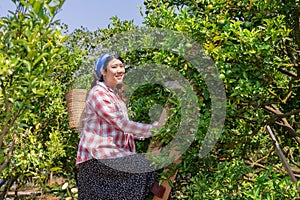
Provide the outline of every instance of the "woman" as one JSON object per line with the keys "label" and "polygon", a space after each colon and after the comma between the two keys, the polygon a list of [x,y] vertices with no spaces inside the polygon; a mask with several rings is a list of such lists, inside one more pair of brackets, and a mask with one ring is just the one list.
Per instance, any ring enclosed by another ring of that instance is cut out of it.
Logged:
{"label": "woman", "polygon": [[146,124],[130,121],[128,118],[126,105],[122,99],[120,89],[122,87],[125,69],[122,59],[118,56],[113,54],[104,54],[95,62],[95,73],[98,80],[90,91],[86,101],[86,116],[79,144],[76,162],[78,169],[78,187],[79,191],[78,200],[99,200],[103,199],[120,200],[140,200],[145,199],[150,189],[156,196],[162,196],[164,191],[163,187],[158,185],[154,180],[154,171],[139,173],[134,173],[134,167],[133,163],[137,163],[138,167],[145,165],[149,166],[147,160],[136,154],[135,149],[134,139],[150,137],[153,129],[160,129],[161,125],[157,122],[150,124]]}

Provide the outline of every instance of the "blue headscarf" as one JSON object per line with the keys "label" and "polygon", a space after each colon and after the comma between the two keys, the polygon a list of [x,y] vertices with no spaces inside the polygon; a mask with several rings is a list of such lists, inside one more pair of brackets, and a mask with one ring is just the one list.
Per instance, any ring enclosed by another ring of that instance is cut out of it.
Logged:
{"label": "blue headscarf", "polygon": [[108,57],[109,57],[113,54],[104,54],[100,56],[95,62],[95,70],[98,76],[101,77],[101,74],[102,76],[100,69],[101,71],[101,69],[104,65]]}

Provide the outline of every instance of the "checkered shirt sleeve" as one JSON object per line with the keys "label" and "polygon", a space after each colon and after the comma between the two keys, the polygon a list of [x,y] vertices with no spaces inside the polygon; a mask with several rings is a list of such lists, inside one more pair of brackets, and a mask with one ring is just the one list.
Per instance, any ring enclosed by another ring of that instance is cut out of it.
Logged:
{"label": "checkered shirt sleeve", "polygon": [[128,119],[126,104],[108,87],[102,83],[98,83],[98,85],[92,88],[87,98],[86,105],[86,115],[83,129],[81,133],[76,162],[78,164],[93,158],[99,159],[116,158],[134,154],[135,152],[134,137],[140,137],[151,134],[152,125],[132,121]]}

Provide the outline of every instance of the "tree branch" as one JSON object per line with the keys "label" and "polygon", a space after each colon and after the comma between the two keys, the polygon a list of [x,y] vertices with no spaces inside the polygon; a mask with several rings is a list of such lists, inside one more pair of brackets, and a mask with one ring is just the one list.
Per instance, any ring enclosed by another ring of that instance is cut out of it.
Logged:
{"label": "tree branch", "polygon": [[[269,134],[271,138],[276,151],[284,167],[284,170],[289,174],[291,181],[295,183],[296,184],[298,184],[296,177],[293,170],[292,169],[286,159],[286,158],[283,153],[275,136],[270,126],[268,124],[266,128],[266,129]],[[297,189],[300,195],[300,188],[298,185]]]}
{"label": "tree branch", "polygon": [[[277,115],[274,115],[270,118],[268,119],[267,124],[268,125],[269,125],[275,122],[276,120],[280,119],[284,120],[283,119],[289,116],[294,115],[300,113],[300,109],[294,110],[288,113],[283,114],[275,105],[271,105],[273,106],[271,107],[267,106],[265,106],[266,109],[276,114]],[[274,107],[276,108],[271,108]]]}
{"label": "tree branch", "polygon": [[0,135],[0,149],[1,149],[3,144],[3,140],[4,136],[8,133],[10,129],[15,122],[19,116],[22,111],[23,113],[24,108],[23,110],[24,107],[24,105],[22,108],[17,111],[13,117],[13,119],[11,119],[10,123],[6,125],[4,125],[3,129]]}
{"label": "tree branch", "polygon": [[280,67],[278,70],[284,74],[285,74],[292,77],[297,78],[298,77],[296,73],[288,70],[286,68]]}
{"label": "tree branch", "polygon": [[297,133],[291,126],[283,124],[283,123],[276,122],[274,123],[285,128],[292,136],[298,138],[296,137],[300,138],[300,134]]}
{"label": "tree branch", "polygon": [[296,8],[295,11],[295,39],[297,46],[298,44],[298,49],[300,49],[300,21],[299,23],[300,17],[300,10]]}
{"label": "tree branch", "polygon": [[[271,117],[266,121],[266,125],[270,125],[274,123],[275,123],[278,125],[282,126],[292,134],[290,135],[293,135],[298,143],[299,145],[300,143],[300,137],[299,135],[289,123],[286,119],[285,117],[287,117],[296,114],[300,113],[300,109],[295,110],[288,113],[284,114],[280,111],[276,105],[272,104],[270,108],[270,106],[265,106],[266,109],[276,114],[277,115],[275,115]],[[279,119],[282,119],[280,120],[284,123],[283,124],[275,121]]]}
{"label": "tree branch", "polygon": [[5,160],[4,162],[0,167],[0,174],[1,174],[3,169],[7,166],[8,163],[10,158],[11,158],[15,144],[16,138],[16,134],[15,132],[14,136],[11,146],[9,149],[8,155],[7,155]]}

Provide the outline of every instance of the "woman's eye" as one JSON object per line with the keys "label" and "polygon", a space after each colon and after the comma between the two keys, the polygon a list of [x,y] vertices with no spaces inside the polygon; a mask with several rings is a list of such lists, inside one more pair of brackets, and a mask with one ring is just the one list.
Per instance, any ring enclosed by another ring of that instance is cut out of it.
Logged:
{"label": "woman's eye", "polygon": [[119,67],[122,68],[125,66],[123,65],[113,65],[110,67],[115,68]]}

